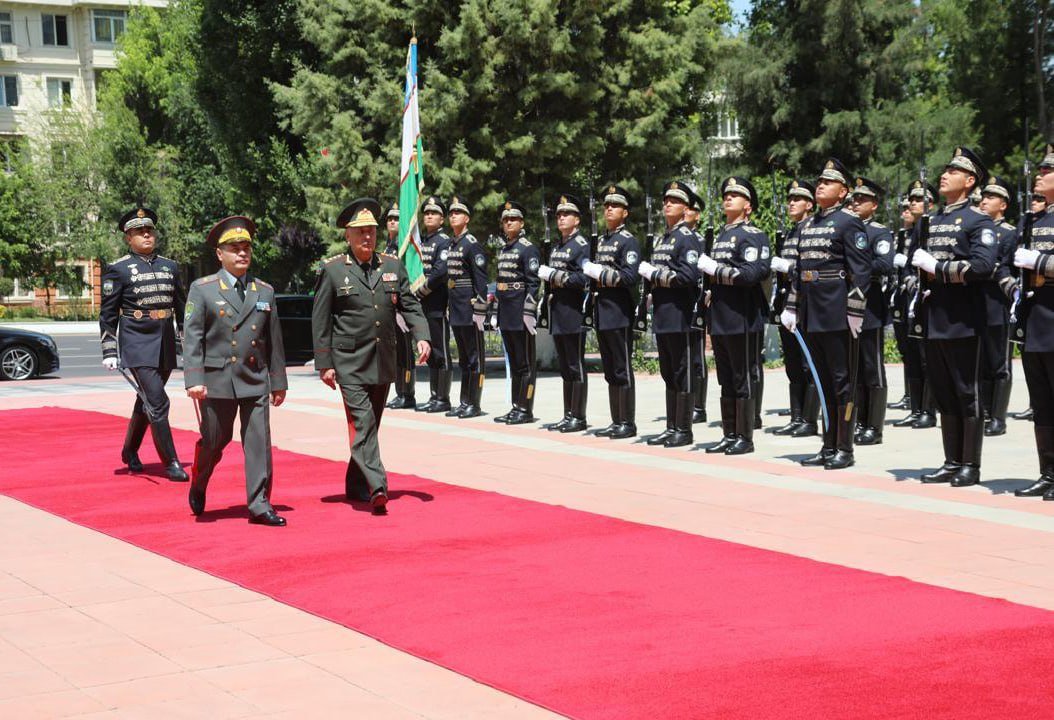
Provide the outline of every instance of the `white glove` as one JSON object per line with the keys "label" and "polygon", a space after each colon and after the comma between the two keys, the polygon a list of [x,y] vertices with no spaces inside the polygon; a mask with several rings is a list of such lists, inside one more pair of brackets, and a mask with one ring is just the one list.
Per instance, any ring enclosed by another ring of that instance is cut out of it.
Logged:
{"label": "white glove", "polygon": [[781,273],[787,273],[791,267],[791,262],[782,258],[777,256],[771,258],[771,269],[776,272]]}
{"label": "white glove", "polygon": [[1035,269],[1040,254],[1038,251],[1025,248],[1018,248],[1015,252],[1013,261],[1015,266],[1024,269]]}
{"label": "white glove", "polygon": [[639,274],[647,280],[652,280],[658,269],[658,268],[646,261],[642,261],[638,267]]}
{"label": "white glove", "polygon": [[491,316],[490,324],[492,329],[496,330],[498,327],[498,321],[497,312]]}
{"label": "white glove", "polygon": [[796,329],[797,317],[796,311],[789,309],[784,309],[780,316],[780,322],[789,332],[793,333]]}
{"label": "white glove", "polygon": [[853,338],[857,338],[859,335],[862,329],[863,318],[859,316],[847,315],[848,328]]}
{"label": "white glove", "polygon": [[102,360],[102,365],[110,371],[116,370],[118,366],[118,362],[117,358],[113,357],[107,357]]}
{"label": "white glove", "polygon": [[907,263],[907,256],[902,253],[896,253],[893,259],[893,263],[894,267],[901,268],[906,267]]}
{"label": "white glove", "polygon": [[543,265],[539,266],[538,271],[539,278],[543,281],[549,281],[555,273],[555,269],[547,265]]}
{"label": "white glove", "polygon": [[402,313],[397,312],[395,317],[397,326],[398,326],[401,332],[406,333],[410,332],[408,325]]}
{"label": "white glove", "polygon": [[473,323],[479,332],[484,332],[485,314],[473,314]]}
{"label": "white glove", "polygon": [[526,315],[526,313],[523,317],[523,323],[527,331],[532,335],[537,335],[536,325],[537,327],[537,319],[532,315]]}
{"label": "white glove", "polygon": [[588,260],[585,260],[582,264],[582,271],[589,277],[595,280],[599,280],[603,270],[603,266]]}
{"label": "white glove", "polygon": [[704,294],[704,303],[706,307],[710,307],[712,295],[712,290],[707,290]]}
{"label": "white glove", "polygon": [[934,274],[936,269],[937,262],[936,258],[922,248],[915,250],[912,261],[912,265],[930,274]]}
{"label": "white glove", "polygon": [[698,269],[708,275],[713,275],[716,271],[718,267],[718,263],[710,257],[704,253],[700,255],[697,265]]}

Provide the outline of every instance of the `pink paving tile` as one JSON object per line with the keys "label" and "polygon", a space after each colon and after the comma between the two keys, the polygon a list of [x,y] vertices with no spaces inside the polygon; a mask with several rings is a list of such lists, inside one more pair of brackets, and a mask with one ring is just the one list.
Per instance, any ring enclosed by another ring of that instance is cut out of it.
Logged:
{"label": "pink paving tile", "polygon": [[107,707],[78,690],[68,690],[66,691],[40,693],[28,696],[0,700],[0,717],[21,720],[47,719],[60,718],[102,710]]}
{"label": "pink paving tile", "polygon": [[181,670],[179,666],[155,652],[125,638],[116,640],[75,646],[51,645],[30,651],[35,658],[76,687],[84,687],[126,681],[149,676],[170,674]]}

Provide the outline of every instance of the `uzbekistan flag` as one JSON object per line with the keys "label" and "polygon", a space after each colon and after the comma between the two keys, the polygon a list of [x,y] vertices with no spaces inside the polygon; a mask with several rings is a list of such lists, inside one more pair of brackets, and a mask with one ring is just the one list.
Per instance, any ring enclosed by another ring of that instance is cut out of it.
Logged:
{"label": "uzbekistan flag", "polygon": [[402,130],[401,170],[399,194],[400,219],[399,224],[399,257],[402,258],[407,270],[412,289],[416,290],[424,281],[417,216],[419,205],[419,196],[424,186],[423,165],[423,148],[420,130],[417,73],[417,39],[413,36],[409,46],[406,67]]}

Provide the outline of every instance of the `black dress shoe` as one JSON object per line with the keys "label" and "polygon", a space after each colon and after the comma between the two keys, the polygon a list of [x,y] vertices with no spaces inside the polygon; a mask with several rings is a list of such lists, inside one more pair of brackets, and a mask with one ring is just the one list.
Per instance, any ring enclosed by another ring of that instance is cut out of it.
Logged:
{"label": "black dress shoe", "polygon": [[646,443],[651,446],[657,446],[664,445],[667,439],[676,432],[672,428],[668,428],[661,433],[648,439]]}
{"label": "black dress shoe", "polygon": [[824,468],[828,470],[835,470],[847,468],[855,464],[855,460],[853,452],[839,449],[823,464]]}
{"label": "black dress shoe", "polygon": [[431,406],[426,412],[431,413],[441,413],[439,412],[448,413],[451,409],[451,403],[447,400],[436,400]]}
{"label": "black dress shoe", "polygon": [[122,461],[127,467],[130,472],[138,473],[143,471],[143,465],[136,451],[122,451]]}
{"label": "black dress shoe", "polygon": [[910,406],[910,396],[906,394],[898,401],[886,404],[887,409],[892,409],[899,410],[908,409]]}
{"label": "black dress shoe", "polygon": [[1049,491],[1054,488],[1054,480],[1045,476],[1041,476],[1038,480],[1028,487],[1014,491],[1014,495],[1018,497],[1036,497],[1043,496]]}
{"label": "black dress shoe", "polygon": [[950,482],[952,487],[965,487],[980,484],[980,468],[968,465],[963,465]]}
{"label": "black dress shoe", "polygon": [[1034,410],[1030,405],[1026,410],[1010,414],[1014,419],[1023,420],[1034,420]]}
{"label": "black dress shoe", "polygon": [[1054,501],[1054,488],[1046,490],[1048,491],[1043,495],[1043,501]]}
{"label": "black dress shoe", "polygon": [[706,410],[701,408],[697,408],[693,410],[692,420],[692,424],[703,423],[707,421],[707,417]]}
{"label": "black dress shoe", "polygon": [[516,425],[534,423],[537,419],[532,415],[524,411],[518,409],[511,412],[506,422],[509,425]]}
{"label": "black dress shoe", "polygon": [[561,419],[561,420],[543,425],[543,428],[548,431],[560,431],[571,421],[571,414],[565,414]]}
{"label": "black dress shoe", "polygon": [[825,466],[828,461],[835,455],[835,450],[830,448],[822,448],[819,452],[814,455],[800,461],[801,466]]}
{"label": "black dress shoe", "polygon": [[803,422],[798,426],[799,427],[788,434],[792,437],[810,437],[818,434],[818,428],[816,423]]}
{"label": "black dress shoe", "polygon": [[257,515],[251,515],[248,523],[279,527],[287,525],[285,518],[281,517],[272,509]]}
{"label": "black dress shoe", "polygon": [[493,418],[493,422],[498,423],[507,423],[509,419],[513,414],[517,412],[515,407],[504,414]]}
{"label": "black dress shoe", "polygon": [[173,460],[166,468],[166,474],[170,481],[177,482],[185,482],[189,481],[189,476],[183,469],[178,460]]}
{"label": "black dress shoe", "polygon": [[953,463],[947,463],[933,473],[924,474],[920,477],[920,481],[925,484],[950,483],[956,476],[960,469],[960,465]]}
{"label": "black dress shoe", "polygon": [[998,418],[990,418],[985,425],[984,434],[986,436],[998,436],[1006,434],[1006,424],[1005,420]]}
{"label": "black dress shoe", "polygon": [[917,418],[910,426],[914,429],[923,429],[932,428],[937,425],[936,415],[932,412],[922,411]]}
{"label": "black dress shoe", "polygon": [[919,419],[921,413],[912,413],[902,419],[891,423],[895,427],[913,427],[915,422]]}
{"label": "black dress shoe", "polygon": [[199,516],[205,511],[206,497],[205,491],[196,489],[191,486],[188,496],[189,504],[193,514]]}
{"label": "black dress shoe", "polygon": [[605,427],[598,430],[593,434],[598,437],[609,437],[620,427],[620,423],[616,422],[612,422],[611,424]]}
{"label": "black dress shoe", "polygon": [[386,408],[393,409],[416,409],[416,401],[414,396],[397,396],[386,404]]}
{"label": "black dress shoe", "polygon": [[856,444],[861,445],[874,445],[882,443],[882,434],[878,429],[871,427],[864,427],[856,437]]}
{"label": "black dress shoe", "polygon": [[438,401],[434,397],[425,403],[415,406],[415,411],[420,412],[433,412],[433,409]]}
{"label": "black dress shoe", "polygon": [[631,423],[621,423],[616,430],[609,435],[609,438],[614,440],[635,437],[637,434],[637,428],[635,424]]}
{"label": "black dress shoe", "polygon": [[753,442],[747,440],[741,437],[737,437],[733,443],[725,450],[724,454],[729,455],[740,455],[754,452],[755,448]]}
{"label": "black dress shoe", "polygon": [[483,414],[480,407],[476,405],[468,405],[456,415],[460,419],[464,419],[478,417]]}
{"label": "black dress shoe", "polygon": [[468,404],[462,403],[457,407],[447,411],[445,414],[448,417],[460,417],[465,410]]}
{"label": "black dress shoe", "polygon": [[792,412],[790,408],[786,408],[778,410],[777,415],[783,417],[791,416]]}
{"label": "black dress shoe", "polygon": [[581,432],[587,429],[588,425],[585,419],[572,417],[564,427],[560,429],[560,433],[566,433]]}
{"label": "black dress shoe", "polygon": [[735,443],[737,439],[737,437],[733,435],[729,435],[723,437],[720,441],[709,447],[705,448],[705,452],[710,454],[723,453]]}
{"label": "black dress shoe", "polygon": [[667,448],[672,448],[690,445],[693,443],[693,434],[689,431],[682,431],[678,430],[671,434],[662,445]]}
{"label": "black dress shoe", "polygon": [[792,418],[792,420],[786,424],[774,430],[772,434],[789,436],[801,426],[805,424],[801,418]]}
{"label": "black dress shoe", "polygon": [[370,502],[373,514],[380,515],[387,514],[386,506],[388,501],[388,497],[386,491],[382,489],[379,489],[372,494],[370,498]]}

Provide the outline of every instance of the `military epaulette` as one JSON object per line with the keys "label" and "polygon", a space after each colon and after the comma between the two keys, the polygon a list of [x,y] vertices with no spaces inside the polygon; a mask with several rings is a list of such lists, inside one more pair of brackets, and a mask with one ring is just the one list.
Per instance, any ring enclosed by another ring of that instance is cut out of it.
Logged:
{"label": "military epaulette", "polygon": [[398,256],[396,255],[391,254],[383,252],[380,252],[377,254],[386,259],[398,261]]}
{"label": "military epaulette", "polygon": [[691,229],[684,225],[680,225],[678,229],[682,235],[690,236],[695,233]]}
{"label": "military epaulette", "polygon": [[627,238],[633,238],[632,234],[625,229],[623,228],[618,231],[618,233]]}
{"label": "military epaulette", "polygon": [[868,224],[874,227],[885,229],[886,226],[874,220],[870,220]]}
{"label": "military epaulette", "polygon": [[977,207],[970,205],[972,206],[968,206],[970,210],[971,210],[980,215],[988,217],[988,214],[984,211],[980,209]]}
{"label": "military epaulette", "polygon": [[113,265],[122,262],[131,258],[131,254],[126,254],[114,260],[109,264]]}
{"label": "military epaulette", "polygon": [[1016,228],[1012,225],[1009,223],[1005,221],[1000,221],[1000,225],[1003,229],[1010,230],[1015,230]]}
{"label": "military epaulette", "polygon": [[202,276],[194,281],[192,285],[202,285],[211,283],[218,282],[219,278],[217,274],[212,274],[210,275]]}
{"label": "military epaulette", "polygon": [[749,234],[761,234],[764,232],[759,228],[749,224],[744,224],[743,229]]}
{"label": "military epaulette", "polygon": [[322,262],[323,265],[327,265],[344,258],[346,254],[338,254],[325,259]]}
{"label": "military epaulette", "polygon": [[528,247],[531,247],[532,245],[531,241],[530,241],[525,238],[520,238],[519,241],[520,242],[524,245]]}
{"label": "military epaulette", "polygon": [[437,234],[442,238],[448,240],[450,239],[450,236],[444,232],[443,233],[442,231]]}
{"label": "military epaulette", "polygon": [[478,244],[478,240],[471,234],[466,234],[465,238],[469,244]]}
{"label": "military epaulette", "polygon": [[856,218],[860,218],[859,217],[855,212],[848,208],[843,207],[841,210],[852,217]]}
{"label": "military epaulette", "polygon": [[260,285],[261,285],[266,288],[273,290],[274,289],[272,285],[271,285],[265,281],[261,280],[258,278],[254,278],[254,281]]}
{"label": "military epaulette", "polygon": [[164,256],[158,255],[156,259],[160,260],[164,260],[170,262],[176,262],[176,261],[170,258],[168,258]]}
{"label": "military epaulette", "polygon": [[579,245],[584,247],[588,247],[588,243],[585,239],[580,236],[576,236],[576,240]]}

